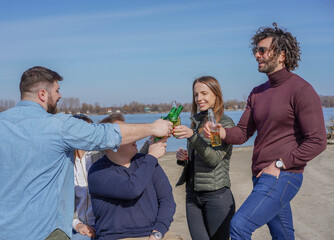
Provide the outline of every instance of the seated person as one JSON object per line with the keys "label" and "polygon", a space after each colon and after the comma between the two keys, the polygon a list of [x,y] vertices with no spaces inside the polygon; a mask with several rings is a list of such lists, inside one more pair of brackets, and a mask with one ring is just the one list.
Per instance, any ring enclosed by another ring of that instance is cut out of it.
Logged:
{"label": "seated person", "polygon": [[[123,114],[119,113],[113,113],[99,122],[102,123],[123,123],[125,122]],[[142,153],[147,154],[148,152],[149,147],[150,143],[154,141],[154,137],[152,136],[145,141],[142,147],[139,151],[139,153]]]}
{"label": "seated person", "polygon": [[[75,196],[75,211],[72,224],[73,230],[72,240],[90,240],[91,238],[95,238],[95,232],[94,227],[95,223],[95,219],[92,208],[90,196],[88,190],[88,184],[87,179],[88,171],[92,164],[104,155],[102,152],[95,151],[91,151],[75,150],[74,155],[74,174]],[[82,114],[78,114],[73,116],[89,123],[93,123],[93,121],[88,117]]]}
{"label": "seated person", "polygon": [[124,123],[125,121],[124,117],[122,113],[111,113],[111,114],[100,121],[99,123],[114,123],[118,124],[120,123]]}
{"label": "seated person", "polygon": [[[119,113],[113,113],[99,122],[102,123],[123,123],[125,122],[123,114]],[[154,141],[154,137],[150,136],[149,139],[146,140],[142,147],[139,151],[139,153],[143,153],[146,154],[148,153],[148,149],[150,144],[150,142]]]}
{"label": "seated person", "polygon": [[150,145],[147,155],[139,153],[135,142],[131,144],[123,145],[115,152],[106,149],[105,156],[93,164],[89,171],[88,179],[93,209],[96,218],[95,225],[98,240],[111,240],[128,238],[153,240],[157,239],[161,239],[168,230],[173,218],[176,206],[172,193],[172,188],[166,175],[158,163],[158,159],[164,155],[166,144],[161,141]]}

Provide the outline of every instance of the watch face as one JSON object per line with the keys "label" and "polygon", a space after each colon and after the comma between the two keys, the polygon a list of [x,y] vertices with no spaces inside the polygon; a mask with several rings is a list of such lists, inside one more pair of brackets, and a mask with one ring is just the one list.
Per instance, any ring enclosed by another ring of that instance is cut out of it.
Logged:
{"label": "watch face", "polygon": [[281,160],[277,160],[276,163],[276,167],[281,168],[283,167],[283,162]]}
{"label": "watch face", "polygon": [[162,239],[162,234],[159,232],[154,232],[152,235],[156,238],[158,239]]}

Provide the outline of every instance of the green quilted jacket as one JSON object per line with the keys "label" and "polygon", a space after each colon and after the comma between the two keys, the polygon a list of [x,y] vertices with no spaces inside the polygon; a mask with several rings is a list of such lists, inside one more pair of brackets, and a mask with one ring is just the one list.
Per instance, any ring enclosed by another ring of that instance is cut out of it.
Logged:
{"label": "green quilted jacket", "polygon": [[[207,111],[201,112],[191,118],[194,123],[194,135],[189,138],[188,139],[187,147],[189,159],[186,161],[177,161],[179,165],[183,165],[184,167],[182,174],[176,185],[176,187],[185,183],[189,165],[189,160],[194,161],[194,191],[212,191],[217,190],[223,187],[227,187],[230,188],[229,167],[230,160],[232,153],[232,145],[222,142],[222,146],[212,147],[210,139],[205,138],[202,133],[198,133],[198,129],[203,126],[207,120]],[[233,120],[224,114],[218,122],[225,128],[230,128],[234,126]]]}

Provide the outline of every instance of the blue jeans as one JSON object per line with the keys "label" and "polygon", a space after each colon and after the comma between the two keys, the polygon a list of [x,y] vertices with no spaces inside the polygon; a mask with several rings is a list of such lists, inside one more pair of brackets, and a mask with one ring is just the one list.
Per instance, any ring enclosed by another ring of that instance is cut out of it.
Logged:
{"label": "blue jeans", "polygon": [[230,234],[232,239],[250,239],[253,232],[258,228],[265,224],[268,225],[272,238],[281,240],[288,239],[295,239],[294,234],[292,214],[290,206],[290,202],[298,192],[302,184],[303,178],[303,173],[293,173],[282,171],[278,178],[270,174],[263,173],[259,178],[253,177],[253,191],[238,210],[231,222]]}

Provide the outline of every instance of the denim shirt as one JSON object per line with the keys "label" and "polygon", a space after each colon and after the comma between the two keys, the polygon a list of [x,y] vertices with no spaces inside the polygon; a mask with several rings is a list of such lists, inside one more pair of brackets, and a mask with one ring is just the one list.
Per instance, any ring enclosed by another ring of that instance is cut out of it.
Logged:
{"label": "denim shirt", "polygon": [[0,114],[0,240],[9,239],[30,239],[35,240],[44,239],[53,231],[58,228],[71,237],[71,233],[74,208],[74,189],[73,150],[77,149],[86,150],[92,150],[117,149],[122,141],[119,126],[112,124],[90,124],[66,114],[48,114],[41,105],[32,101],[20,101],[15,107]]}

